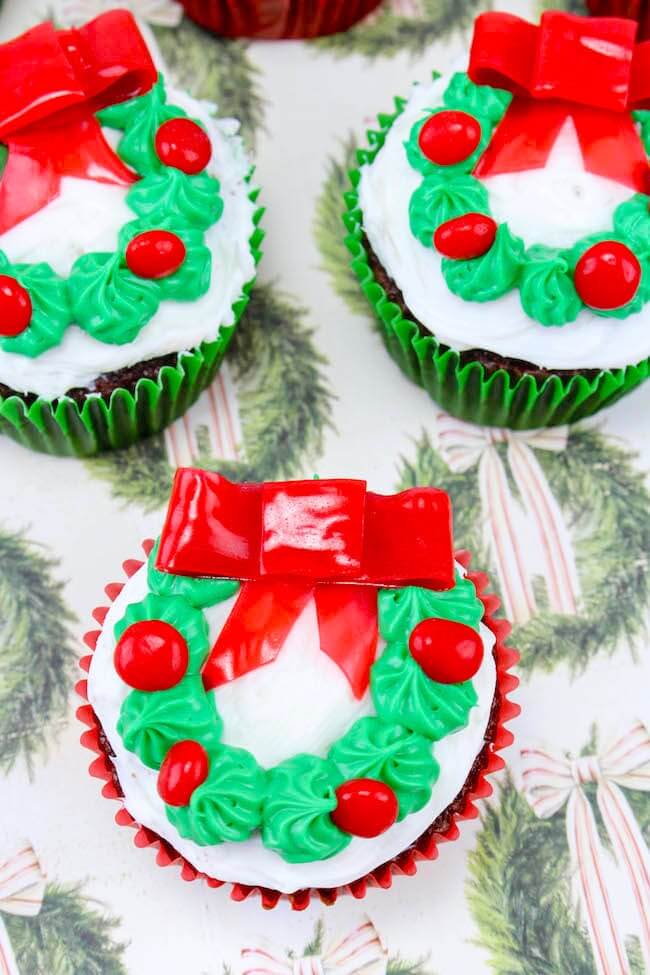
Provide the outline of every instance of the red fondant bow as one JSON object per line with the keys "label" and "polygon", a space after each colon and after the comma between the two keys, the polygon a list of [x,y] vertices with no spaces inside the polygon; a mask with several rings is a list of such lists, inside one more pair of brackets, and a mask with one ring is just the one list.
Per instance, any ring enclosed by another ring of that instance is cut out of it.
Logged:
{"label": "red fondant bow", "polygon": [[94,113],[107,106],[146,93],[156,81],[156,70],[133,16],[125,10],[114,10],[100,16],[77,30],[56,31],[51,23],[42,23],[14,40],[0,46],[0,142],[8,145],[9,153],[0,184],[0,234],[43,207],[59,193],[61,176],[71,176],[124,185],[132,182],[138,177],[123,164],[105,140]]}
{"label": "red fondant bow", "polygon": [[630,19],[597,17],[589,18],[549,11],[542,16],[539,27],[506,13],[486,13],[477,17],[468,73],[474,83],[507,89],[515,97],[475,170],[477,177],[544,167],[564,122],[571,116],[575,125],[586,169],[645,193],[650,189],[647,157],[630,112],[650,105],[650,42],[635,43],[638,24]]}
{"label": "red fondant bow", "polygon": [[312,596],[316,603],[321,648],[344,672],[355,695],[360,698],[366,690],[377,644],[377,588],[417,584],[438,589],[449,589],[455,584],[449,496],[434,488],[412,489],[391,497],[369,493],[363,480],[320,480],[236,485],[217,474],[183,468],[177,472],[159,550],[156,568],[176,574],[246,580],[203,670],[203,680],[209,690],[275,660],[294,623]]}

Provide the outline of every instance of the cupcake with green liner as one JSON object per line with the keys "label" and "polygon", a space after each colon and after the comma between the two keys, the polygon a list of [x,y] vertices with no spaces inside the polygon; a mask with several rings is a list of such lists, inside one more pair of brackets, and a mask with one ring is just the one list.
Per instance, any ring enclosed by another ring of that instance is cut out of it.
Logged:
{"label": "cupcake with green liner", "polygon": [[[250,178],[251,169],[234,120],[216,118],[215,108],[171,87],[157,71],[132,16],[125,11],[112,11],[74,31],[56,32],[51,24],[42,24],[6,45],[12,48],[11,70],[28,74],[32,87],[25,86],[0,113],[0,139],[5,145],[0,191],[0,431],[31,447],[53,453],[83,456],[126,445],[161,429],[182,414],[214,378],[247,302],[255,274],[262,234]],[[45,52],[37,69],[26,68],[35,45]],[[84,48],[88,61],[82,70],[74,58],[75,44]],[[120,36],[122,48],[115,52],[111,38]],[[60,96],[64,83],[73,94]]]}
{"label": "cupcake with green liner", "polygon": [[480,423],[529,429],[579,420],[612,403],[649,376],[650,352],[650,124],[650,56],[635,41],[637,22],[620,18],[586,18],[550,11],[537,27],[509,14],[487,13],[477,18],[468,69],[415,86],[409,100],[397,99],[395,113],[379,116],[379,130],[370,133],[371,148],[359,152],[360,168],[353,171],[345,218],[353,267],[378,317],[387,348],[403,370],[450,413]]}

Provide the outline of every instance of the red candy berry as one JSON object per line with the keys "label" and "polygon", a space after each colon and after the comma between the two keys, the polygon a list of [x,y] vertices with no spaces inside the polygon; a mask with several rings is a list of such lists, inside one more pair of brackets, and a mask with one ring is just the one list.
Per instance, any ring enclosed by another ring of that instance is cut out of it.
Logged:
{"label": "red candy berry", "polygon": [[422,621],[412,631],[409,640],[409,649],[413,657],[430,679],[443,684],[459,683],[468,680],[475,675],[481,664],[483,656],[483,645],[479,634],[470,627],[464,624],[439,618],[430,618]]}
{"label": "red candy berry", "polygon": [[395,794],[390,787],[379,781],[371,779],[354,779],[343,784],[335,791],[338,803],[336,809],[331,813],[331,817],[336,826],[344,832],[360,837],[371,838],[378,836],[390,828],[396,822],[399,806]]}
{"label": "red candy berry", "polygon": [[491,217],[478,213],[469,213],[443,223],[434,233],[434,246],[443,256],[457,260],[468,260],[477,258],[488,252],[493,246],[497,231],[497,224]]}
{"label": "red candy berry", "polygon": [[32,316],[32,302],[28,291],[14,278],[8,275],[0,275],[0,336],[13,337],[19,335],[29,326]]}
{"label": "red candy berry", "polygon": [[454,110],[445,110],[430,117],[420,130],[419,145],[422,152],[430,161],[438,165],[449,166],[465,161],[477,148],[481,139],[481,126],[477,119],[465,112]]}
{"label": "red candy berry", "polygon": [[636,255],[625,245],[616,241],[603,241],[592,246],[583,254],[576,266],[574,277],[575,287],[581,299],[587,306],[601,310],[612,310],[624,306],[634,298],[640,285],[641,267]]}
{"label": "red candy berry", "polygon": [[167,121],[160,126],[155,137],[155,149],[159,158],[165,165],[176,168],[189,175],[194,175],[204,170],[210,160],[212,153],[212,147],[209,137],[201,126],[187,118],[176,118]]}
{"label": "red candy berry", "polygon": [[174,233],[164,230],[152,230],[140,234],[133,238],[127,246],[125,255],[128,268],[137,276],[149,279],[159,279],[173,274],[182,265],[186,255],[186,249],[182,240]]}
{"label": "red candy berry", "polygon": [[166,622],[158,620],[147,620],[134,623],[127,628],[119,639],[114,652],[114,666],[121,679],[131,687],[143,691],[157,691],[169,689],[179,683],[187,669],[189,658],[187,643],[178,630]]}
{"label": "red candy berry", "polygon": [[192,740],[179,741],[170,748],[160,768],[157,783],[158,793],[166,804],[173,806],[187,806],[193,793],[206,779],[209,769],[209,759],[206,751],[200,743]]}

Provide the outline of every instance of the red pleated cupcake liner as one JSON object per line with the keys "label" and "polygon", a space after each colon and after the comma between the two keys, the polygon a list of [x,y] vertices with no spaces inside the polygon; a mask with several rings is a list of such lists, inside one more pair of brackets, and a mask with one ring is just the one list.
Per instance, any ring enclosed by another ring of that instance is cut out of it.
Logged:
{"label": "red pleated cupcake liner", "polygon": [[[136,847],[156,849],[156,863],[163,867],[178,865],[183,881],[202,879],[212,888],[229,886],[231,900],[242,901],[258,894],[263,908],[272,909],[281,899],[289,900],[293,909],[298,911],[306,909],[314,898],[329,906],[343,894],[362,899],[369,888],[391,888],[394,875],[415,875],[420,861],[437,859],[439,844],[457,840],[460,822],[477,818],[479,814],[475,801],[491,796],[493,789],[487,777],[505,768],[505,762],[498,753],[512,744],[513,736],[505,725],[519,714],[521,708],[508,697],[520,682],[511,671],[519,659],[519,653],[505,644],[512,627],[506,620],[494,616],[500,605],[499,596],[489,592],[489,579],[486,573],[469,571],[471,556],[467,551],[456,552],[456,560],[467,570],[467,576],[474,584],[485,611],[483,621],[496,637],[494,655],[497,671],[497,688],[491,721],[494,725],[493,738],[482,748],[482,765],[475,773],[475,780],[464,796],[459,808],[446,817],[448,824],[444,830],[427,829],[412,845],[390,861],[376,868],[362,878],[340,887],[303,889],[289,894],[266,888],[222,881],[199,871],[158,834],[136,822],[124,806],[122,792],[101,725],[87,697],[87,680],[81,680],[75,688],[86,703],[77,710],[77,717],[87,727],[79,740],[96,756],[89,767],[90,775],[103,781],[102,796],[122,803],[114,819],[118,825],[132,828],[135,832],[133,839]],[[93,629],[84,635],[84,642],[91,652],[80,660],[80,668],[87,673],[109,608],[104,604],[91,613],[101,629]],[[145,560],[131,559],[122,564],[127,580],[143,566]],[[125,582],[114,582],[105,587],[106,596],[112,604],[124,588]],[[141,545],[146,558],[151,551],[154,540],[147,540]]]}
{"label": "red pleated cupcake liner", "polygon": [[264,39],[309,38],[345,31],[380,5],[381,0],[180,0],[188,16],[207,29],[222,36]]}

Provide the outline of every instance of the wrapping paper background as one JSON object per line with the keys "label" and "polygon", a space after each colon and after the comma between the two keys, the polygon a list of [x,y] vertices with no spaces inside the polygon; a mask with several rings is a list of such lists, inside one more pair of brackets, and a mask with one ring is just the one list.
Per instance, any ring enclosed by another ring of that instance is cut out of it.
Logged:
{"label": "wrapping paper background", "polygon": [[[560,754],[594,753],[637,721],[650,725],[649,384],[553,445],[526,442],[532,480],[553,502],[563,556],[576,563],[576,612],[554,610],[535,517],[513,475],[505,442],[483,444],[467,466],[445,448],[445,421],[423,391],[408,382],[387,356],[346,264],[339,197],[350,147],[398,92],[453,64],[466,46],[470,19],[482,5],[464,0],[392,0],[383,16],[335,42],[229,45],[198,32],[165,0],[138,0],[135,7],[172,74],[198,94],[239,112],[256,157],[267,231],[258,292],[215,386],[170,433],[122,454],[87,462],[44,457],[0,440],[0,862],[25,838],[34,845],[49,882],[40,916],[20,919],[0,896],[0,917],[21,974],[210,975],[242,971],[241,951],[266,939],[301,956],[320,922],[331,935],[348,933],[368,913],[391,955],[390,969],[430,975],[515,971],[530,975],[599,972],[568,857],[564,809],[542,824],[523,799],[520,749],[541,744]],[[81,634],[91,628],[90,611],[142,538],[158,532],[174,463],[205,463],[240,477],[365,476],[373,490],[392,491],[412,483],[437,482],[455,497],[457,543],[474,549],[474,566],[498,570],[491,541],[497,531],[518,539],[532,567],[532,580],[513,579],[508,565],[501,567],[502,590],[516,603],[517,586],[534,592],[534,612],[521,610],[514,640],[523,651],[516,745],[504,754],[511,767],[484,820],[466,823],[459,841],[442,849],[439,861],[364,899],[292,914],[286,904],[265,915],[256,902],[232,903],[225,892],[182,882],[174,869],[161,870],[113,824],[114,809],[87,774],[88,753],[79,747],[73,687]],[[604,877],[634,974],[647,972],[638,938],[641,928],[630,883],[608,850]],[[480,466],[487,449],[493,477],[504,476],[513,498],[506,526],[495,524]],[[0,32],[6,39],[51,12],[38,2],[3,1]],[[88,19],[101,9],[101,0],[68,0],[53,11],[59,23]],[[650,796],[640,788],[626,791],[645,845],[650,838]],[[522,15],[535,15],[538,6],[524,1],[500,5]],[[493,917],[480,894],[499,892]],[[47,904],[59,904],[62,923],[56,928]],[[466,445],[481,434],[455,432]],[[40,949],[37,933],[46,931],[52,938]],[[592,782],[584,790],[595,811]]]}

